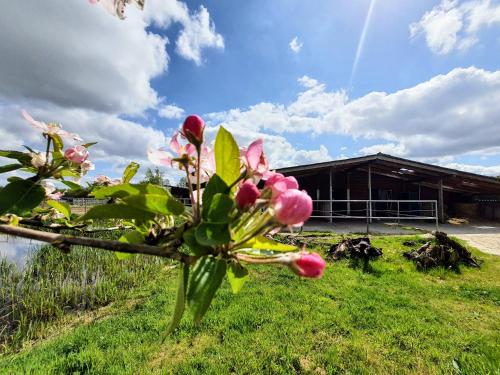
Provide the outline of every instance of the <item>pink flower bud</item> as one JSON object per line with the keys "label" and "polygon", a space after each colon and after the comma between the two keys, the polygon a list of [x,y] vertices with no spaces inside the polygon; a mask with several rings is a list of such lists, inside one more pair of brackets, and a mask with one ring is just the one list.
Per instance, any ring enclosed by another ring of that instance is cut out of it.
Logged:
{"label": "pink flower bud", "polygon": [[240,209],[245,209],[254,205],[256,201],[260,196],[260,192],[256,185],[252,181],[248,180],[241,185],[237,194],[235,198],[237,204]]}
{"label": "pink flower bud", "polygon": [[304,277],[313,278],[318,278],[322,277],[324,269],[326,264],[320,255],[316,253],[303,252],[298,254],[298,258],[290,263],[289,265],[293,272],[300,276]]}
{"label": "pink flower bud", "polygon": [[203,134],[205,125],[203,120],[200,116],[196,115],[189,115],[185,120],[182,126],[182,135],[191,143],[195,145],[201,145],[203,142]]}
{"label": "pink flower bud", "polygon": [[88,158],[89,154],[87,150],[84,146],[78,145],[68,149],[64,152],[64,157],[69,161],[73,163],[80,164],[82,163]]}
{"label": "pink flower bud", "polygon": [[305,221],[308,220],[312,213],[312,199],[305,191],[301,191],[294,189],[290,189],[280,194],[274,202],[275,215],[278,222],[285,225],[302,226]]}
{"label": "pink flower bud", "polygon": [[298,189],[299,186],[297,181],[294,176],[285,177],[279,173],[274,173],[266,180],[265,187],[271,188],[273,193],[273,200],[277,199],[278,196],[288,190],[293,189]]}

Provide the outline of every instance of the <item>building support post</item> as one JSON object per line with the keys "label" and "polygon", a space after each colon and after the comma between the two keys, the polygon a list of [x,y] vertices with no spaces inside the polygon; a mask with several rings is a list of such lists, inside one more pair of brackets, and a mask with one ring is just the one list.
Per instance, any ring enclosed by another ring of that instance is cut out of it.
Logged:
{"label": "building support post", "polygon": [[438,211],[439,221],[442,223],[444,223],[444,203],[443,184],[443,180],[441,179],[439,180],[438,195]]}
{"label": "building support post", "polygon": [[350,198],[351,200],[350,193],[350,172],[347,172],[346,179],[346,198],[348,202],[347,203],[347,216],[350,216],[351,214],[351,207]]}
{"label": "building support post", "polygon": [[369,214],[369,220],[371,224],[372,220],[372,190],[371,171],[371,164],[369,164],[368,167],[368,189],[369,195],[368,193],[369,205],[369,209],[367,213],[368,216]]}
{"label": "building support post", "polygon": [[329,170],[329,204],[330,220],[329,218],[330,223],[333,222],[333,168],[332,166]]}

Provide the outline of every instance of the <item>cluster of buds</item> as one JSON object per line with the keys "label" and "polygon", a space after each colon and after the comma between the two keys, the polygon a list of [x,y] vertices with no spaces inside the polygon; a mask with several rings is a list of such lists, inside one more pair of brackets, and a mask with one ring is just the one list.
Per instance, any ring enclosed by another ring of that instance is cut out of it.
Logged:
{"label": "cluster of buds", "polygon": [[111,179],[108,177],[104,175],[99,175],[95,178],[94,183],[95,185],[100,186],[115,186],[121,183],[121,180],[119,179]]}
{"label": "cluster of buds", "polygon": [[[263,140],[258,139],[245,148],[240,149],[240,177],[231,184],[230,199],[234,200],[234,210],[228,214],[231,242],[227,245],[227,249],[238,249],[246,239],[273,234],[284,228],[301,227],[312,215],[312,200],[306,191],[299,189],[298,181],[292,176],[286,176],[271,170],[264,153]],[[203,203],[200,194],[202,184],[211,180],[217,170],[213,149],[205,145],[204,135],[205,125],[203,119],[196,115],[191,115],[186,118],[180,130],[174,134],[170,142],[170,149],[176,154],[175,158],[170,151],[150,149],[148,153],[150,161],[157,164],[186,170],[193,205],[194,223],[196,225],[202,220],[201,215]],[[289,266],[297,275],[317,278],[322,275],[325,263],[317,253],[297,252],[285,256],[281,254],[270,259],[267,263],[279,263]],[[250,256],[243,256],[244,261],[251,262],[255,259]],[[186,141],[180,144],[179,135]],[[259,263],[261,259],[256,258],[254,263]]]}
{"label": "cluster of buds", "polygon": [[[66,149],[62,154],[60,158],[55,157],[54,151],[50,151],[48,147],[46,152],[39,152],[33,151],[29,153],[31,160],[31,165],[40,171],[38,172],[45,177],[56,176],[63,169],[71,169],[83,176],[88,172],[96,168],[89,158],[89,153],[87,148],[83,145],[76,145]],[[36,129],[42,132],[43,136],[47,139],[48,145],[50,147],[51,142],[61,144],[57,147],[62,147],[62,141],[66,139],[79,142],[83,140],[76,134],[70,133],[62,129],[62,125],[55,123],[46,123],[36,120],[25,111],[21,112],[26,121],[32,125]]]}

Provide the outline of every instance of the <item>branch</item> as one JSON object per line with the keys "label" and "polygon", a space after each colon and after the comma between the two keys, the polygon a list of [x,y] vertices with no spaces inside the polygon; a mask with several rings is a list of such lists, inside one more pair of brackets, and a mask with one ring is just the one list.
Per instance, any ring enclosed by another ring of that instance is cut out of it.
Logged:
{"label": "branch", "polygon": [[144,254],[173,259],[188,264],[194,262],[195,258],[178,252],[176,247],[160,247],[143,244],[133,244],[110,240],[105,240],[93,238],[78,237],[63,235],[55,233],[45,232],[19,227],[8,225],[0,225],[0,233],[36,240],[48,243],[64,252],[69,252],[71,246],[74,245],[86,246],[111,251],[115,251],[132,254]]}
{"label": "branch", "polygon": [[[18,223],[33,227],[45,228],[52,231],[71,230],[87,234],[89,233],[110,232],[108,231],[122,230],[133,229],[133,226],[118,226],[106,228],[86,229],[85,230],[86,224],[82,224],[77,226],[70,227],[62,224],[52,224],[46,225],[42,222],[38,220],[26,218],[20,218]],[[0,218],[0,223],[9,224],[9,220],[4,220]]]}

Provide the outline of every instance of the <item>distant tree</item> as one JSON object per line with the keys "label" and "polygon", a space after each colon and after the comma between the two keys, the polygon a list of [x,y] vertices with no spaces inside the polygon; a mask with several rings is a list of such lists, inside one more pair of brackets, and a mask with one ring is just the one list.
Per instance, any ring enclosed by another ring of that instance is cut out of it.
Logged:
{"label": "distant tree", "polygon": [[165,178],[164,173],[157,167],[153,168],[155,169],[148,168],[145,174],[145,178],[140,182],[145,183],[147,183],[154,184],[162,186],[166,186],[170,184],[169,180]]}
{"label": "distant tree", "polygon": [[185,177],[181,177],[177,184],[178,187],[188,187],[188,185],[187,178]]}

